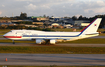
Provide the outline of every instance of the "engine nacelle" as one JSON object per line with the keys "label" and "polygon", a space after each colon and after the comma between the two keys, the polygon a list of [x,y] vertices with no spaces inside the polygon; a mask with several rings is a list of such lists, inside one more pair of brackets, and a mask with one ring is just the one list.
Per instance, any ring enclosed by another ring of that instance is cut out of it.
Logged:
{"label": "engine nacelle", "polygon": [[[42,44],[42,43],[46,43],[47,41],[44,41],[44,40],[36,40],[36,44]],[[56,43],[56,40],[50,40],[48,41],[50,44],[55,44]],[[49,41],[50,41],[50,42]]]}
{"label": "engine nacelle", "polygon": [[50,40],[50,44],[55,44],[56,42],[56,40]]}
{"label": "engine nacelle", "polygon": [[42,42],[42,40],[36,40],[36,44],[41,44]]}

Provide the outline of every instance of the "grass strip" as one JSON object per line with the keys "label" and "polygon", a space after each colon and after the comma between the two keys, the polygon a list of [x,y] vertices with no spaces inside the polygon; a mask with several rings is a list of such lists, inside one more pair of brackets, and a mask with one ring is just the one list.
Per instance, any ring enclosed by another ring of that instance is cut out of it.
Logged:
{"label": "grass strip", "polygon": [[68,43],[73,44],[71,43],[80,44],[105,44],[105,38],[91,38],[87,39],[81,39],[73,41],[67,41],[62,43]]}
{"label": "grass strip", "polygon": [[98,35],[100,36],[105,36],[105,33],[101,33],[101,34]]}
{"label": "grass strip", "polygon": [[[6,66],[9,67],[105,67],[103,66],[56,66],[50,65],[52,66]],[[0,67],[4,67],[2,66],[0,66]]]}
{"label": "grass strip", "polygon": [[41,47],[43,46],[39,47],[28,47],[16,46],[18,47],[12,46],[0,46],[0,53],[28,53],[41,54],[105,54],[105,47],[60,47],[52,46],[54,47],[50,46],[45,46]]}
{"label": "grass strip", "polygon": [[[0,43],[12,43],[14,41],[7,39],[3,40],[0,40]],[[35,41],[15,41],[15,43],[35,43]]]}

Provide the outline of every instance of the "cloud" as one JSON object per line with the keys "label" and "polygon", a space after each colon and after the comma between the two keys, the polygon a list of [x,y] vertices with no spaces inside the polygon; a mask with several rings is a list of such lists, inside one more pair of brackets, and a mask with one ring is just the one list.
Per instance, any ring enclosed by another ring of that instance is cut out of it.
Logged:
{"label": "cloud", "polygon": [[84,10],[85,13],[89,13],[94,12],[94,14],[97,13],[95,14],[99,13],[97,14],[102,13],[104,13],[105,11],[105,1],[99,0],[101,1],[97,1],[91,2],[92,3],[88,5]]}
{"label": "cloud", "polygon": [[100,6],[105,6],[105,2],[101,0],[96,2],[98,3],[97,4]]}
{"label": "cloud", "polygon": [[0,8],[2,12],[1,11],[1,15],[5,16],[6,15],[11,16],[13,12],[15,16],[20,15],[21,12],[25,12],[29,15],[27,16],[43,16],[45,14],[49,16],[58,16],[62,17],[65,16],[69,16],[71,17],[75,15],[79,16],[80,15],[86,16],[90,17],[88,16],[93,16],[97,14],[101,14],[105,13],[104,10],[105,12],[105,0],[4,0],[0,2],[1,5]]}
{"label": "cloud", "polygon": [[32,0],[14,0],[17,1],[34,1]]}
{"label": "cloud", "polygon": [[0,12],[0,16],[2,14],[1,10]]}
{"label": "cloud", "polygon": [[38,7],[36,5],[30,4],[27,6],[25,6],[26,9],[30,10],[34,10]]}
{"label": "cloud", "polygon": [[5,7],[5,5],[2,5],[2,7]]}
{"label": "cloud", "polygon": [[46,5],[42,5],[41,8],[48,9],[50,9],[50,7]]}
{"label": "cloud", "polygon": [[105,11],[105,7],[101,7],[103,8],[96,8],[92,9],[94,8],[86,9],[85,12],[88,13],[89,13],[93,11],[95,13],[104,13]]}

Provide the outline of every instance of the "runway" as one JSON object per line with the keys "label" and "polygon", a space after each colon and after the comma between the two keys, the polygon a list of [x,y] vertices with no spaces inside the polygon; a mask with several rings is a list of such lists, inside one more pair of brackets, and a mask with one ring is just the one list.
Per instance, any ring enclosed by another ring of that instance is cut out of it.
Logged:
{"label": "runway", "polygon": [[[0,54],[0,65],[23,65],[30,66],[28,65],[35,66],[105,66],[105,54]],[[7,58],[7,61],[5,61],[5,58]]]}

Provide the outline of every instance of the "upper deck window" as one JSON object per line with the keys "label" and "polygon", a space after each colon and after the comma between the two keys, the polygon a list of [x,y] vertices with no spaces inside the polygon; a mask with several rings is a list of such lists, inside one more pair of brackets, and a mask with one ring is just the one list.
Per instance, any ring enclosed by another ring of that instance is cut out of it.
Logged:
{"label": "upper deck window", "polygon": [[22,32],[16,32],[19,33],[24,33]]}
{"label": "upper deck window", "polygon": [[20,31],[15,32],[18,34],[22,34],[24,32]]}
{"label": "upper deck window", "polygon": [[27,33],[32,33],[30,32],[24,32]]}

